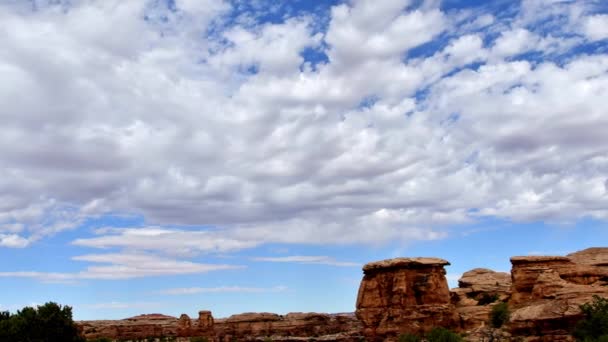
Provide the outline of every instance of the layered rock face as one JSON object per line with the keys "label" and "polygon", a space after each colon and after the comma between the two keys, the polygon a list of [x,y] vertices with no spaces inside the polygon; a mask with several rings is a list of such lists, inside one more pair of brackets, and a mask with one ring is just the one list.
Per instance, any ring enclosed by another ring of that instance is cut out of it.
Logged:
{"label": "layered rock face", "polygon": [[496,272],[488,269],[478,268],[464,273],[459,280],[459,287],[451,290],[451,298],[459,317],[459,329],[465,331],[470,331],[485,326],[489,316],[492,307],[495,303],[508,300],[511,288],[511,274],[503,272]]}
{"label": "layered rock face", "polygon": [[[87,339],[106,338],[114,340],[132,340],[145,339],[151,337],[192,337],[197,336],[211,338],[215,335],[213,328],[213,321],[209,311],[200,311],[198,320],[192,320],[186,315],[181,315],[179,319],[174,317],[157,314],[137,316],[123,320],[117,320],[87,321],[77,322],[82,333]],[[209,318],[211,318],[211,325],[209,325]]]}
{"label": "layered rock face", "polygon": [[138,340],[157,337],[175,337],[179,341],[188,341],[187,337],[205,337],[208,341],[229,342],[233,341],[262,340],[271,336],[273,341],[307,341],[312,337],[327,341],[336,341],[349,342],[358,340],[361,327],[357,319],[351,314],[291,313],[283,316],[271,313],[247,313],[236,315],[223,319],[214,320],[210,311],[200,311],[198,319],[194,320],[184,314],[178,318],[161,315],[143,315],[123,320],[109,321],[89,321],[79,322],[82,333],[88,340],[103,337],[115,340]]}
{"label": "layered rock face", "polygon": [[359,289],[356,308],[356,314],[363,326],[363,334],[370,340],[395,339],[400,333],[423,333],[436,326],[455,327],[458,323],[458,318],[450,299],[450,294],[446,278],[444,266],[449,264],[446,260],[435,258],[397,258],[366,264],[363,269],[364,276]]}
{"label": "layered rock face", "polygon": [[272,336],[272,341],[284,341],[322,337],[326,340],[339,341],[347,341],[356,340],[360,330],[360,324],[352,314],[337,314],[333,315],[316,313],[290,313],[284,316],[271,313],[243,313],[245,314],[234,315],[226,319],[220,319],[216,321],[216,335],[219,341],[247,340],[252,337],[263,337]]}
{"label": "layered rock face", "polygon": [[517,257],[511,258],[513,283],[511,300],[509,302],[513,310],[510,325],[513,335],[532,336],[531,341],[571,341],[569,334],[574,325],[581,317],[580,305],[591,301],[594,294],[608,298],[608,248],[592,248],[562,257],[537,256]]}

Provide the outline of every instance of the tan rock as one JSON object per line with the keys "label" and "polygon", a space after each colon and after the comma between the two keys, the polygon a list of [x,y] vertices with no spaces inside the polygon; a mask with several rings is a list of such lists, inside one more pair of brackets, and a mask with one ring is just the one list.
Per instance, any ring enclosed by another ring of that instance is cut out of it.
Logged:
{"label": "tan rock", "polygon": [[579,306],[592,300],[593,295],[608,296],[608,270],[604,265],[608,257],[608,248],[594,248],[571,254],[567,257],[515,257],[511,259],[513,265],[512,274],[513,282],[511,299],[509,303],[513,311],[510,324],[511,331],[516,335],[539,336],[555,340],[567,340],[570,332],[575,324],[581,317],[581,312]]}
{"label": "tan rock", "polygon": [[444,266],[450,264],[446,260],[435,258],[398,258],[369,263],[363,267],[364,276],[359,289],[356,314],[363,325],[363,332],[370,340],[393,338],[402,333],[418,333],[425,332],[436,326],[452,327],[457,325],[457,318],[453,306],[450,302],[450,295],[445,274]]}
{"label": "tan rock", "polygon": [[505,301],[509,298],[511,285],[511,274],[503,272],[497,272],[487,269],[481,268],[477,268],[464,273],[459,280],[459,288],[451,290],[452,303],[456,306],[456,311],[460,319],[460,329],[464,331],[469,331],[485,327],[489,319],[491,308],[496,302]]}

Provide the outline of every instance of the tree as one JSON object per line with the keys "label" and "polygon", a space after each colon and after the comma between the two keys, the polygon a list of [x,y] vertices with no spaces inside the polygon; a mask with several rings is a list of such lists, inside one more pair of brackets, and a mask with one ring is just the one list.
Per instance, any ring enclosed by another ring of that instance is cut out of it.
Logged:
{"label": "tree", "polygon": [[490,316],[490,323],[493,328],[501,328],[504,324],[508,322],[510,318],[510,311],[507,303],[499,303],[494,306],[491,311]]}
{"label": "tree", "polygon": [[0,342],[84,342],[84,338],[80,335],[78,330],[72,319],[72,309],[68,306],[63,306],[50,302],[36,308],[26,307],[14,314],[7,317],[6,313],[0,314]]}
{"label": "tree", "polygon": [[608,342],[608,299],[595,295],[592,302],[581,305],[580,308],[584,316],[584,317],[576,326],[573,334],[577,341],[592,342]]}

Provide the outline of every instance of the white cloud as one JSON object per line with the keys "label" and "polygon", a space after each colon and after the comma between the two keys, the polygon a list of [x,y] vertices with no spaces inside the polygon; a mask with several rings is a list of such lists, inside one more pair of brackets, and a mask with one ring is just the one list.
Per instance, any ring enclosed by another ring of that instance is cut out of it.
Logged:
{"label": "white cloud", "polygon": [[149,254],[137,253],[128,253],[123,253],[93,254],[73,257],[72,259],[78,261],[85,261],[99,265],[88,266],[85,270],[73,273],[56,273],[29,271],[0,272],[0,277],[12,277],[33,278],[44,282],[57,283],[72,283],[83,280],[101,279],[108,280],[129,279],[142,277],[176,275],[205,273],[213,271],[239,269],[243,266],[219,264],[205,264],[167,258]]}
{"label": "white cloud", "polygon": [[[415,9],[409,1],[350,2],[331,8],[326,29],[314,15],[289,18],[282,22],[257,24],[253,18],[240,18],[232,25],[224,16],[230,9],[228,2],[197,2],[178,0],[176,12],[143,1],[73,2],[66,12],[50,5],[33,12],[13,2],[0,5],[0,69],[4,82],[0,82],[2,133],[0,137],[0,247],[25,247],[50,235],[81,226],[87,219],[111,213],[142,216],[150,227],[101,230],[97,236],[76,238],[74,245],[178,256],[236,251],[266,244],[358,244],[407,243],[446,237],[458,224],[471,223],[481,214],[514,220],[574,221],[584,217],[608,219],[606,189],[606,106],[608,61],[605,54],[569,55],[558,63],[547,61],[510,61],[510,57],[533,50],[550,57],[585,42],[574,33],[583,26],[589,39],[601,39],[603,15],[591,15],[584,5],[569,2],[539,7],[532,1],[523,2],[521,13],[512,22],[491,15],[442,13],[432,0]],[[170,267],[138,266],[124,256],[119,263],[97,266],[76,274],[19,273],[28,277],[53,279],[167,274]],[[207,271],[206,265],[170,259],[161,261],[181,273]],[[310,46],[328,57],[328,62],[304,65],[302,51]],[[408,59],[409,51],[440,36],[440,47]],[[234,71],[250,65],[258,66],[257,74]],[[474,70],[464,67],[473,62],[483,64]],[[183,226],[209,227],[213,229],[187,229]],[[87,256],[90,262],[103,258]]]}
{"label": "white cloud", "polygon": [[526,29],[520,28],[505,32],[504,31],[501,35],[495,42],[494,46],[492,48],[492,53],[499,57],[508,57],[523,53],[538,48],[538,43],[540,38]]}
{"label": "white cloud", "polygon": [[26,239],[16,234],[0,234],[0,247],[22,248],[28,246],[30,242]]}
{"label": "white cloud", "polygon": [[608,38],[608,14],[599,14],[587,17],[584,22],[584,32],[587,37],[592,40],[600,40]]}
{"label": "white cloud", "polygon": [[295,256],[271,257],[255,257],[251,259],[255,261],[268,262],[290,263],[311,264],[329,265],[334,266],[344,267],[363,266],[359,263],[338,261],[334,258],[327,256],[309,256],[293,255]]}
{"label": "white cloud", "polygon": [[437,9],[420,9],[404,12],[405,7],[409,5],[409,1],[401,1],[383,0],[374,2],[362,1],[355,1],[352,5],[344,4],[332,8],[330,26],[328,30],[326,40],[330,46],[329,56],[332,63],[344,68],[354,67],[377,58],[398,58],[409,49],[415,47],[428,41],[443,31],[445,26],[443,14]]}
{"label": "white cloud", "polygon": [[204,288],[200,287],[182,288],[174,288],[158,291],[158,293],[168,295],[188,295],[204,293],[252,293],[275,292],[282,292],[287,290],[287,287],[283,286],[279,286],[268,288],[251,287],[231,286],[223,286],[225,287],[220,287]]}

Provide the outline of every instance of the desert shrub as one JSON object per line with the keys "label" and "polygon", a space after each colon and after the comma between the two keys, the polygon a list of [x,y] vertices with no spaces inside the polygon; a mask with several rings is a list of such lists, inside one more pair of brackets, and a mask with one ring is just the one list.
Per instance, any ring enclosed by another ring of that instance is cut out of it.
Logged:
{"label": "desert shrub", "polygon": [[497,294],[492,294],[484,293],[480,299],[478,301],[478,305],[483,306],[496,302],[498,299],[499,298]]}
{"label": "desert shrub", "polygon": [[72,319],[72,309],[68,306],[63,306],[50,302],[36,308],[26,307],[12,315],[3,313],[0,322],[0,341],[21,342],[53,342],[57,341],[68,342],[85,342],[84,338],[79,333],[77,328]]}
{"label": "desert shrub", "polygon": [[493,307],[490,313],[490,323],[492,327],[497,328],[501,328],[504,324],[508,322],[510,318],[510,311],[507,303],[499,303]]}
{"label": "desert shrub", "polygon": [[401,334],[398,339],[398,342],[420,342],[421,340],[421,338],[419,336],[411,334]]}
{"label": "desert shrub", "polygon": [[190,339],[190,342],[208,342],[208,339],[205,337],[194,337]]}
{"label": "desert shrub", "polygon": [[592,342],[608,342],[608,299],[597,296],[594,296],[592,302],[581,305],[580,307],[584,317],[576,326],[573,334],[577,341]]}
{"label": "desert shrub", "polygon": [[441,327],[437,327],[432,329],[427,335],[427,342],[462,342],[463,340],[461,336],[447,329]]}

